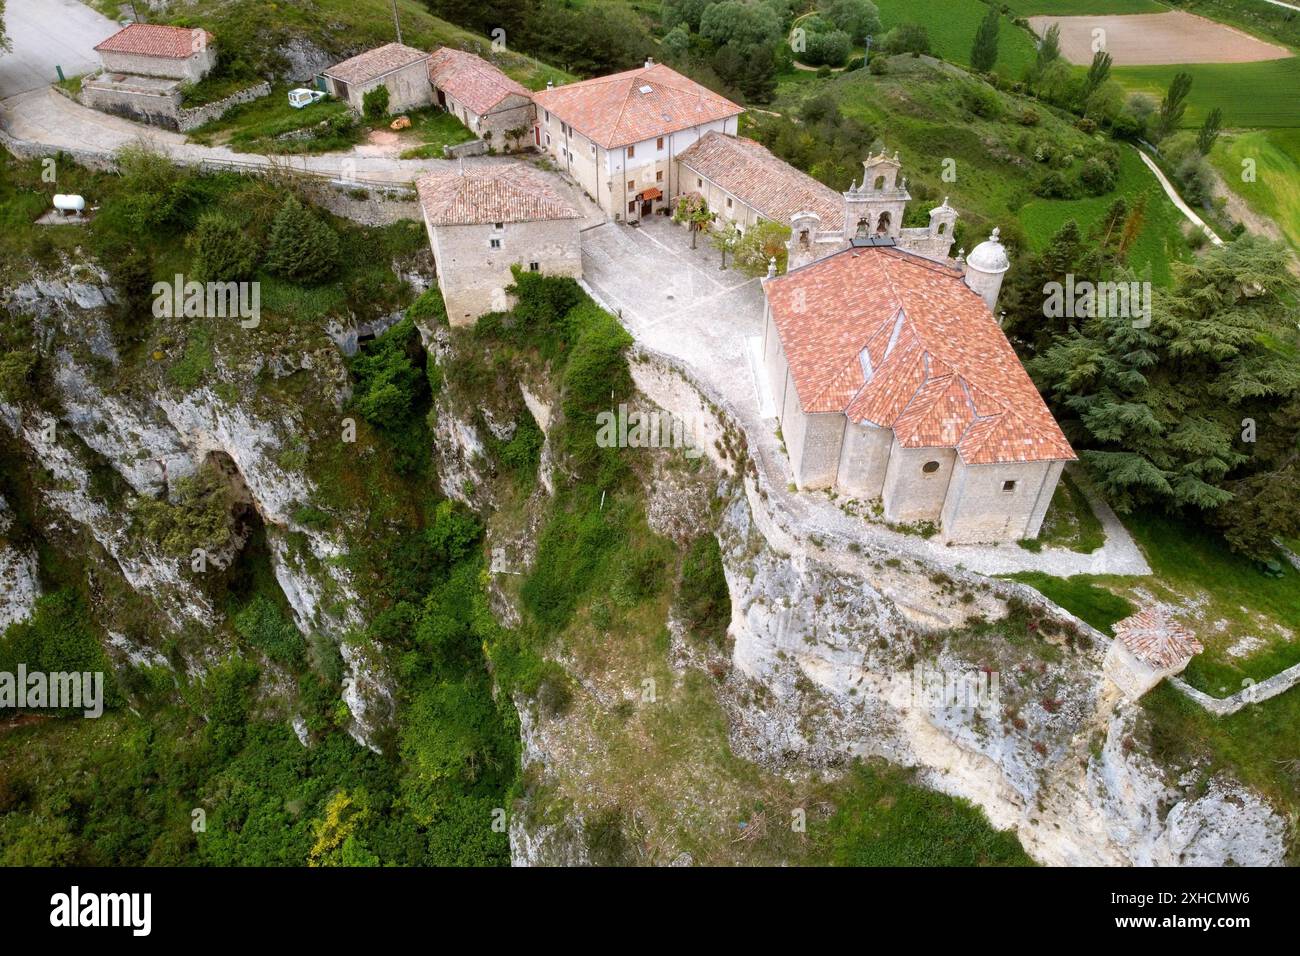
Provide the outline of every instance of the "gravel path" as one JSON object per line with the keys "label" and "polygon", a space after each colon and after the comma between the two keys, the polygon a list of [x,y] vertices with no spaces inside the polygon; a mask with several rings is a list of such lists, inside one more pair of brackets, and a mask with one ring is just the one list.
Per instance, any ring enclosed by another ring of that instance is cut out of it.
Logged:
{"label": "gravel path", "polygon": [[986,575],[1038,570],[1058,577],[1079,574],[1150,575],[1151,571],[1139,548],[1108,506],[1085,488],[1106,533],[1106,545],[1089,555],[1051,547],[1034,554],[1013,543],[996,546],[947,546],[935,540],[898,532],[855,512],[853,504],[824,492],[793,492],[790,464],[777,436],[777,423],[760,391],[752,340],[761,335],[763,301],[760,282],[734,269],[720,270],[718,253],[710,248],[690,249],[686,231],[662,218],[647,218],[639,228],[609,223],[583,233],[584,276],[587,286],[606,307],[617,313],[642,348],[680,368],[710,400],[726,409],[745,429],[751,455],[761,471],[769,514],[786,546],[817,551],[820,559],[832,553],[845,568],[878,560],[881,553],[913,557],[932,565],[962,568]]}

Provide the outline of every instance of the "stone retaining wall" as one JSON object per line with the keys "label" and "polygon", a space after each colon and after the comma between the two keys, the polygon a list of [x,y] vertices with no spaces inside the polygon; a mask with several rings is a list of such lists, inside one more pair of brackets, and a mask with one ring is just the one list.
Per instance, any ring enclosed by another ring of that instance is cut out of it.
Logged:
{"label": "stone retaining wall", "polygon": [[179,131],[186,132],[220,117],[233,107],[269,95],[272,87],[269,82],[264,81],[238,91],[224,98],[202,106],[190,108],[180,107],[177,118]]}

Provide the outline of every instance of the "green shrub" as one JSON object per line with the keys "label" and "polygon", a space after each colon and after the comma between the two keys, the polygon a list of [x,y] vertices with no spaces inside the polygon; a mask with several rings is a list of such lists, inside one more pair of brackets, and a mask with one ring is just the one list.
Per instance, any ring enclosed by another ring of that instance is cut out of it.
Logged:
{"label": "green shrub", "polygon": [[302,666],[305,658],[306,644],[304,638],[293,623],[289,621],[275,603],[263,595],[258,595],[233,618],[233,625],[237,633],[254,647],[264,652],[271,660],[296,670]]}
{"label": "green shrub", "polygon": [[679,596],[679,607],[681,615],[695,636],[721,646],[725,641],[727,628],[731,618],[731,603],[718,542],[712,534],[705,534],[693,540],[683,560]]}
{"label": "green shrub", "polygon": [[338,236],[334,229],[308,209],[295,197],[290,195],[284,201],[271,226],[266,264],[271,273],[296,283],[307,285],[319,284],[336,274],[340,264],[340,245]]}
{"label": "green shrub", "polygon": [[191,267],[194,278],[202,282],[239,282],[251,278],[256,269],[259,249],[254,239],[228,217],[217,212],[210,212],[203,215],[185,242],[193,254]]}
{"label": "green shrub", "polygon": [[158,231],[173,231],[189,225],[202,203],[197,179],[192,173],[177,166],[167,157],[141,146],[129,145],[118,151],[116,158],[122,182],[107,205],[106,211],[110,220],[117,219],[130,231],[147,236]]}
{"label": "green shrub", "polygon": [[365,116],[370,119],[378,119],[387,115],[390,99],[390,94],[386,85],[382,84],[363,95],[363,111]]}

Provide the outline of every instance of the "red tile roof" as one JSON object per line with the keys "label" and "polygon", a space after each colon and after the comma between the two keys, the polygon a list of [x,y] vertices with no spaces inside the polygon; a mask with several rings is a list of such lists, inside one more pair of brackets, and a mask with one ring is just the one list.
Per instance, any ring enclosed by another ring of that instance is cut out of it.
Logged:
{"label": "red tile roof", "polygon": [[428,53],[394,42],[369,50],[335,65],[324,71],[324,75],[334,78],[349,84],[363,83],[428,58]]}
{"label": "red tile roof", "polygon": [[1139,660],[1161,669],[1177,665],[1205,649],[1189,629],[1171,620],[1162,608],[1152,607],[1140,611],[1114,624],[1115,635]]}
{"label": "red tile roof", "polygon": [[603,147],[611,148],[633,144],[742,113],[743,108],[661,64],[536,92],[532,95],[536,103]]}
{"label": "red tile roof", "polygon": [[481,165],[432,173],[420,178],[416,184],[421,206],[430,224],[436,226],[484,224],[499,222],[520,222],[580,218],[580,213],[559,194],[543,174],[522,163]]}
{"label": "red tile roof", "polygon": [[[208,30],[155,24],[132,23],[94,47],[95,51],[176,59],[185,59],[214,42],[215,38]],[[197,40],[201,40],[201,45],[196,48]]]}
{"label": "red tile roof", "polygon": [[891,428],[903,447],[954,447],[966,464],[1075,459],[1073,451],[981,297],[965,286],[960,271],[890,246],[850,248],[763,284],[804,413],[844,412],[851,420]]}
{"label": "red tile roof", "polygon": [[778,158],[754,140],[711,131],[678,156],[680,162],[716,184],[768,219],[789,225],[795,213],[809,211],[818,213],[824,230],[839,231],[843,225],[844,200],[842,195]]}
{"label": "red tile roof", "polygon": [[514,95],[530,98],[530,91],[504,73],[494,65],[473,54],[443,46],[433,53],[429,61],[429,77],[432,84],[480,115],[488,113],[509,96]]}

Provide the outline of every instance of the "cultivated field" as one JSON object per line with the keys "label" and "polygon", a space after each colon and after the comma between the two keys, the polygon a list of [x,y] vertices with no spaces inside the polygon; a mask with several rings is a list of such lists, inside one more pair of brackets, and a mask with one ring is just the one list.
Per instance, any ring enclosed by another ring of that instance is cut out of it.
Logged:
{"label": "cultivated field", "polygon": [[1153,65],[1199,63],[1243,63],[1281,59],[1293,55],[1287,48],[1258,39],[1226,25],[1183,12],[1113,16],[1035,16],[1030,18],[1031,26],[1040,36],[1055,23],[1060,29],[1062,55],[1072,63],[1086,65],[1092,61],[1096,40],[1105,43],[1100,48],[1110,53],[1116,65]]}

